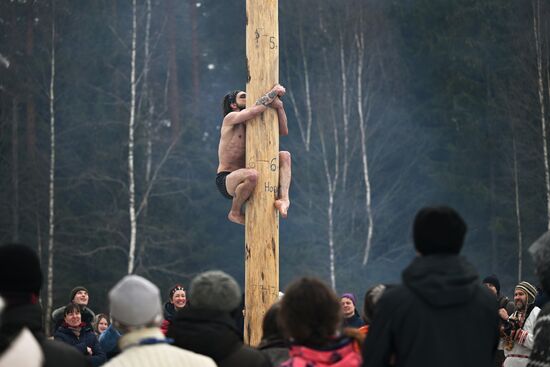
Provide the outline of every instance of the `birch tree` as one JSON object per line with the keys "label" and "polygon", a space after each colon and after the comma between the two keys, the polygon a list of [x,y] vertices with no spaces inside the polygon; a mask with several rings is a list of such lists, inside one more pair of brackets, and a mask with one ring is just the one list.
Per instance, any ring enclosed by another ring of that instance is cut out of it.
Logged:
{"label": "birch tree", "polygon": [[131,69],[130,84],[131,90],[129,128],[128,159],[129,214],[130,224],[130,240],[128,256],[128,274],[132,274],[134,270],[135,260],[136,241],[137,231],[137,224],[135,204],[134,148],[135,120],[136,90],[136,50],[137,28],[137,17],[136,0],[132,0],[132,35],[131,58]]}
{"label": "birch tree", "polygon": [[[299,39],[301,70],[298,75],[302,76],[301,84],[303,83],[304,92],[301,99],[303,101],[305,110],[305,118],[303,118],[299,108],[300,105],[297,100],[293,91],[292,84],[287,92],[290,100],[299,130],[301,139],[307,153],[310,151],[311,134],[313,118],[311,97],[310,84],[310,73],[308,64],[308,60],[304,45],[303,27],[300,23],[298,34]],[[291,79],[290,75],[286,75],[290,84],[292,79]],[[288,71],[291,68],[287,68]]]}
{"label": "birch tree", "polygon": [[[153,123],[155,108],[154,100],[152,94],[149,90],[149,75],[151,58],[150,45],[150,34],[152,10],[151,0],[146,0],[146,21],[144,41],[144,55],[142,99],[145,106],[145,123],[146,145],[146,150],[145,157],[146,161],[145,178],[145,183],[148,185],[151,179],[153,148]],[[146,215],[147,201],[147,196],[144,199],[144,215]]]}
{"label": "birch tree", "polygon": [[[361,157],[363,176],[365,191],[365,206],[367,217],[367,235],[365,241],[365,247],[363,259],[363,265],[366,265],[368,261],[372,243],[373,231],[373,218],[371,200],[371,186],[370,181],[367,148],[367,130],[368,110],[366,117],[363,108],[364,99],[363,94],[363,74],[365,50],[365,45],[364,34],[360,30],[355,37],[358,61],[357,62],[357,106],[358,118],[361,141]],[[360,29],[362,29],[360,22]]]}
{"label": "birch tree", "polygon": [[53,271],[55,227],[55,165],[56,161],[55,128],[55,70],[55,0],[52,3],[51,50],[51,57],[50,61],[51,67],[51,73],[49,91],[50,132],[50,158],[49,181],[49,203],[48,238],[48,254],[47,277],[47,290],[46,325],[45,330],[49,333],[50,329],[50,316],[53,305],[53,280],[54,272]]}
{"label": "birch tree", "polygon": [[339,159],[340,151],[339,146],[338,129],[333,115],[331,133],[332,133],[334,154],[333,163],[329,163],[329,153],[327,150],[327,146],[323,132],[319,131],[322,153],[322,159],[327,188],[327,206],[326,208],[328,224],[327,230],[328,234],[329,260],[329,264],[331,285],[334,290],[336,290],[336,269],[334,227],[334,211],[335,197],[339,179]]}
{"label": "birch tree", "polygon": [[518,160],[517,156],[516,139],[514,130],[512,127],[512,138],[513,160],[514,189],[514,199],[515,211],[517,230],[518,252],[518,276],[517,281],[519,282],[523,279],[522,274],[523,258],[522,256],[523,252],[522,229],[521,216],[520,205],[519,182],[518,166],[517,162]]}
{"label": "birch tree", "polygon": [[349,145],[349,123],[348,100],[348,90],[347,75],[346,64],[347,66],[344,39],[342,28],[339,29],[339,45],[340,67],[340,75],[342,91],[341,94],[341,107],[343,127],[344,143],[342,179],[343,181],[343,189],[345,192],[349,163],[348,157]]}
{"label": "birch tree", "polygon": [[19,114],[18,116],[19,105],[17,96],[14,96],[12,104],[12,178],[13,200],[12,218],[13,222],[12,238],[14,242],[19,242],[19,212],[20,208],[19,197],[19,136],[18,132],[19,128]]}
{"label": "birch tree", "polygon": [[533,30],[535,42],[536,60],[537,70],[538,94],[540,111],[541,131],[543,154],[545,181],[547,212],[547,229],[550,230],[550,170],[548,158],[547,139],[545,116],[544,86],[542,64],[542,50],[541,31],[540,0],[533,1]]}

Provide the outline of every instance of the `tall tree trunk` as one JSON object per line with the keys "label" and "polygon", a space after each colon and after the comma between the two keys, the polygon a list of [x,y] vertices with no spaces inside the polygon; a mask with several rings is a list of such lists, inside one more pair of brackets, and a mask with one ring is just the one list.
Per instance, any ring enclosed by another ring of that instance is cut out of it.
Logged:
{"label": "tall tree trunk", "polygon": [[[27,153],[26,172],[29,172],[29,177],[30,187],[29,192],[32,198],[33,203],[31,205],[34,211],[35,226],[37,247],[38,254],[41,259],[43,254],[42,247],[42,237],[40,221],[38,184],[40,180],[38,176],[40,173],[37,161],[37,150],[36,107],[34,95],[35,91],[33,78],[29,72],[26,78],[26,135]],[[25,55],[28,62],[34,58],[34,37],[35,3],[29,3],[28,6],[26,34]]]}
{"label": "tall tree trunk", "polygon": [[19,136],[18,132],[19,128],[19,105],[17,96],[14,96],[12,104],[12,177],[13,199],[12,215],[13,227],[12,238],[14,242],[19,242],[20,235],[19,231],[19,218],[20,214],[19,191]]}
{"label": "tall tree trunk", "polygon": [[363,109],[363,78],[364,56],[365,50],[364,37],[363,33],[357,33],[355,39],[358,56],[357,71],[357,106],[359,123],[361,140],[361,145],[363,176],[365,187],[365,206],[367,217],[367,236],[365,240],[365,250],[363,258],[363,265],[367,265],[372,244],[373,230],[373,220],[371,200],[371,187],[369,173],[367,147],[367,126],[366,126],[369,115],[365,116]]}
{"label": "tall tree trunk", "polygon": [[515,208],[516,222],[517,226],[518,246],[518,281],[519,283],[522,279],[523,256],[522,227],[520,211],[519,181],[518,167],[517,162],[517,154],[515,132],[513,127],[512,131],[512,135],[513,160],[514,182]]}
{"label": "tall tree trunk", "polygon": [[193,110],[193,117],[196,118],[200,101],[200,62],[199,43],[198,32],[197,9],[197,3],[194,1],[188,1],[188,7],[190,16],[191,24],[191,40],[192,80],[193,104],[192,102]]}
{"label": "tall tree trunk", "polygon": [[168,68],[168,107],[172,130],[172,136],[173,140],[178,140],[181,132],[180,111],[180,103],[178,83],[177,53],[176,30],[176,22],[175,18],[176,6],[174,0],[165,0],[165,9],[167,22]]}
{"label": "tall tree trunk", "polygon": [[547,148],[547,138],[545,118],[545,112],[544,89],[542,65],[542,49],[541,34],[540,30],[541,26],[540,21],[541,21],[540,14],[540,0],[533,1],[533,27],[535,42],[536,55],[538,79],[538,93],[540,109],[541,119],[543,154],[543,159],[544,163],[547,207],[547,229],[550,230],[550,172]]}
{"label": "tall tree trunk", "polygon": [[[299,35],[301,58],[303,68],[304,88],[304,96],[297,100],[305,102],[306,116],[306,120],[304,124],[302,116],[298,107],[297,101],[291,88],[287,92],[292,105],[300,133],[301,138],[307,152],[309,152],[310,148],[312,121],[312,108],[310,86],[309,68],[304,46],[302,27],[300,25]],[[290,81],[290,75],[286,78]]]}
{"label": "tall tree trunk", "polygon": [[[143,91],[142,96],[146,106],[145,110],[146,118],[145,129],[147,142],[146,147],[145,159],[146,159],[145,181],[146,185],[149,185],[151,177],[152,168],[153,136],[154,103],[152,94],[149,90],[149,73],[151,56],[150,55],[150,31],[152,11],[152,7],[151,0],[146,0],[146,22],[144,44],[144,59],[143,82]],[[147,207],[148,203],[147,198],[145,198],[143,216],[147,216]]]}
{"label": "tall tree trunk", "polygon": [[344,129],[344,156],[342,176],[343,183],[342,185],[344,192],[346,189],[348,168],[349,164],[348,160],[349,140],[349,125],[348,102],[347,94],[348,90],[347,86],[346,63],[344,45],[344,39],[341,29],[340,31],[339,37],[340,43],[340,68],[342,88],[341,96],[342,110],[342,118]]}
{"label": "tall tree trunk", "polygon": [[49,183],[49,222],[48,245],[47,289],[47,303],[45,319],[46,322],[45,329],[49,335],[50,329],[50,316],[53,305],[53,271],[54,249],[55,221],[55,165],[56,161],[55,150],[55,111],[54,107],[55,99],[55,14],[55,0],[52,0],[52,13],[51,48],[51,74],[49,100],[50,114],[50,160]]}
{"label": "tall tree trunk", "polygon": [[328,153],[326,150],[325,140],[322,131],[320,134],[320,138],[323,155],[323,162],[328,191],[327,215],[328,223],[328,229],[327,227],[328,235],[329,257],[329,264],[331,284],[332,288],[336,291],[335,260],[335,252],[334,229],[334,201],[339,173],[338,160],[338,137],[336,129],[335,127],[333,131],[335,134],[335,151],[336,149],[335,170],[334,175],[331,174],[330,166],[328,160]]}
{"label": "tall tree trunk", "polygon": [[[26,79],[26,99],[27,97],[26,106],[26,123],[27,151],[28,161],[31,165],[32,172],[34,172],[36,157],[36,111],[32,85],[33,84],[31,76],[29,74]],[[33,58],[34,40],[34,31],[33,26],[34,22],[33,5],[29,3],[27,18],[26,41],[25,51],[27,60],[31,60]]]}
{"label": "tall tree trunk", "polygon": [[136,0],[132,0],[132,36],[131,59],[131,76],[130,80],[131,92],[130,108],[129,131],[128,158],[129,194],[129,207],[130,229],[130,242],[128,258],[128,274],[132,274],[134,270],[137,229],[137,225],[135,205],[135,187],[134,164],[134,144],[135,122],[136,88],[136,49],[137,27]]}
{"label": "tall tree trunk", "polygon": [[[334,208],[335,196],[337,188],[337,184],[340,178],[340,150],[338,130],[334,108],[331,108],[332,118],[332,125],[329,129],[333,139],[334,157],[332,171],[329,162],[329,156],[325,142],[324,131],[320,130],[319,132],[322,152],[323,164],[327,185],[328,196],[327,211],[328,226],[329,264],[331,284],[332,288],[336,291],[336,269],[335,250],[334,227]],[[327,76],[329,70],[326,50],[323,50],[323,55],[325,67],[327,71]]]}

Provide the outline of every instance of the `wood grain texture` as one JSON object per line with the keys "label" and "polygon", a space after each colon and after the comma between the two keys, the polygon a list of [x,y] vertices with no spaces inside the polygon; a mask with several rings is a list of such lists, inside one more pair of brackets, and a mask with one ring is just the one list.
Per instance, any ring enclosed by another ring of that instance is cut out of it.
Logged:
{"label": "wood grain texture", "polygon": [[[256,169],[260,175],[255,191],[248,201],[246,211],[245,262],[245,341],[251,345],[259,344],[262,332],[261,327],[264,314],[278,296],[279,286],[279,218],[274,206],[277,195],[279,176],[278,152],[279,148],[279,131],[276,110],[269,108],[261,115],[247,123],[246,142],[246,167]],[[247,107],[253,105],[257,99],[270,90],[279,80],[279,43],[278,20],[278,0],[247,0],[246,5],[247,16],[246,39],[246,47],[248,75],[246,88],[247,96]]]}

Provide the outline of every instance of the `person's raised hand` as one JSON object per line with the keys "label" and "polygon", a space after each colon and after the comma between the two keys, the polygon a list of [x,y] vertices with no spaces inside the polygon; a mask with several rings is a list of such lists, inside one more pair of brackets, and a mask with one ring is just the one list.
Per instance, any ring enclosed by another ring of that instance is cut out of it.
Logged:
{"label": "person's raised hand", "polygon": [[283,96],[286,92],[286,90],[282,85],[278,84],[276,84],[273,88],[272,90],[276,92],[279,97]]}
{"label": "person's raised hand", "polygon": [[283,108],[283,103],[280,99],[279,97],[275,97],[275,98],[269,106],[276,109]]}

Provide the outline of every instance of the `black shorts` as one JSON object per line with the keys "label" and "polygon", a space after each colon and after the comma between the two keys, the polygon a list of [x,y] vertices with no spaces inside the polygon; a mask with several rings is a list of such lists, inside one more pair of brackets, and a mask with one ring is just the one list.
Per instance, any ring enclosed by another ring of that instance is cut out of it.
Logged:
{"label": "black shorts", "polygon": [[225,171],[221,171],[223,172],[218,173],[216,177],[216,185],[221,194],[226,198],[231,200],[234,198],[227,192],[226,183],[226,177],[232,172]]}

